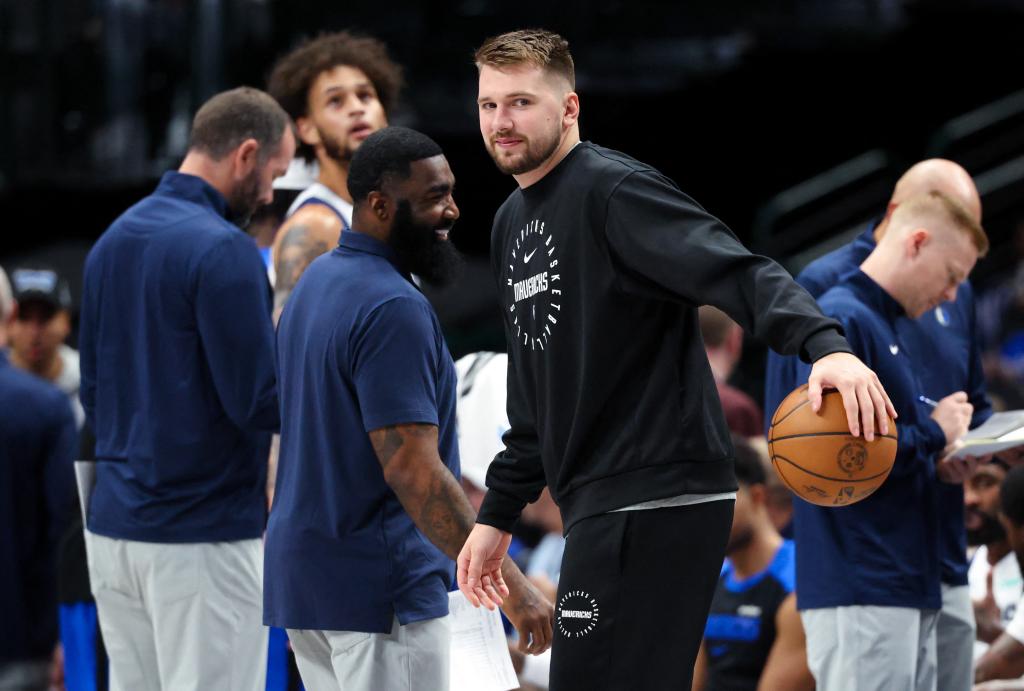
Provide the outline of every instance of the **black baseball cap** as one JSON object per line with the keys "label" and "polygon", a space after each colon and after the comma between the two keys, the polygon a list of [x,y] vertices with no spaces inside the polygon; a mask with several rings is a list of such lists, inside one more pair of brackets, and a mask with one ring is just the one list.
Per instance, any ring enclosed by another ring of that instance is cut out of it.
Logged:
{"label": "black baseball cap", "polygon": [[67,282],[54,269],[43,267],[18,267],[9,275],[14,299],[20,304],[32,302],[44,303],[56,311],[63,310],[70,310],[72,306],[70,290]]}

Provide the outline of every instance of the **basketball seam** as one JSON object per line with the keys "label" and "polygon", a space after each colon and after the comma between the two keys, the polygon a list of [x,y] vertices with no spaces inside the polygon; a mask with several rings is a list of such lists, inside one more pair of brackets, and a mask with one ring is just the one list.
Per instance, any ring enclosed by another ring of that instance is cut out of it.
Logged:
{"label": "basketball seam", "polygon": [[771,427],[774,427],[780,424],[787,418],[799,409],[810,402],[808,398],[796,406],[784,415],[780,419],[773,421]]}
{"label": "basketball seam", "polygon": [[[777,474],[792,492],[797,495],[797,497],[802,499],[804,497],[798,491],[788,480],[782,473],[777,470]],[[775,459],[776,458],[782,458],[773,456],[773,464]]]}
{"label": "basketball seam", "polygon": [[[806,433],[789,435],[782,437],[777,437],[773,439],[773,442],[777,442],[790,439],[806,437],[833,436],[846,436],[850,437],[854,436],[847,432],[819,432],[817,433]],[[877,435],[876,439],[889,439],[898,442],[898,437],[891,435]]]}
{"label": "basketball seam", "polygon": [[891,469],[884,471],[872,476],[863,478],[855,479],[839,478],[827,476],[816,473],[801,466],[781,455],[773,456],[773,461],[778,459],[786,462],[803,472],[807,473],[816,477],[834,482],[847,483],[856,483],[870,481],[886,475],[891,471]]}

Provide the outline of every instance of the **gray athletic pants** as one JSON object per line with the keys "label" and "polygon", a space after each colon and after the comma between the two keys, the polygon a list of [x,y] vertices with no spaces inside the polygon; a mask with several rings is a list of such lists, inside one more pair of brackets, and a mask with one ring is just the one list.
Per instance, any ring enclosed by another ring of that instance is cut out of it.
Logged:
{"label": "gray athletic pants", "polygon": [[973,609],[968,586],[950,586],[942,584],[942,609],[939,613],[936,632],[937,636],[938,678],[937,687],[938,691],[967,691],[973,686],[973,650],[975,635],[975,623]]}
{"label": "gray athletic pants", "polygon": [[444,690],[449,688],[449,658],[450,636],[448,616],[404,625],[395,617],[389,634],[376,633],[287,629],[303,683],[308,691],[415,691],[431,689]]}
{"label": "gray athletic pants", "polygon": [[113,539],[86,531],[87,554],[92,590],[96,600],[100,626],[110,661],[110,691],[265,691],[269,629],[262,624],[262,540],[256,539],[218,543],[162,544]]}
{"label": "gray athletic pants", "polygon": [[906,608],[869,606],[844,607],[803,610],[801,616],[806,634],[808,665],[817,683],[817,691],[936,691],[936,642],[935,633],[938,611]]}

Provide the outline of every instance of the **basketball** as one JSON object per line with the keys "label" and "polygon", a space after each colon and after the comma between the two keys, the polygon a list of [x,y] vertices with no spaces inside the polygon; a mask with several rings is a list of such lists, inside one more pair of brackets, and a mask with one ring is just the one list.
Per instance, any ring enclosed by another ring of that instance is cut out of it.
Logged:
{"label": "basketball", "polygon": [[871,495],[887,478],[893,466],[897,450],[897,431],[895,421],[889,418],[889,433],[883,436],[878,433],[872,443],[851,435],[841,396],[837,390],[823,392],[821,410],[816,415],[810,407],[806,384],[796,389],[785,398],[774,413],[768,435],[769,451],[773,468],[787,487],[804,500],[817,505],[835,507],[853,504]]}

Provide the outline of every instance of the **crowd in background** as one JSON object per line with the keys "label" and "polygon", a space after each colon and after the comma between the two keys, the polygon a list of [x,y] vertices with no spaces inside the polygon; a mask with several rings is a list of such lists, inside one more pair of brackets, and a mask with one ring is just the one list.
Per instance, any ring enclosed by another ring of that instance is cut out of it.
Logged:
{"label": "crowd in background", "polygon": [[[20,631],[6,631],[0,656],[0,688],[37,688],[41,678],[52,687],[74,689],[106,688],[106,655],[90,587],[81,515],[70,461],[92,453],[81,402],[78,354],[68,341],[76,310],[65,278],[48,266],[9,266],[0,279],[0,395],[7,391],[0,426],[33,431],[32,441],[0,448],[5,473],[0,484],[7,513],[0,527],[0,548],[4,555],[4,611],[15,612]],[[742,356],[743,331],[719,310],[701,308],[701,334],[736,450],[739,496],[728,551],[705,634],[693,688],[814,688],[796,601],[792,529],[794,499],[771,470],[764,438],[765,412],[754,398],[729,383]],[[318,203],[304,208],[295,191],[311,189],[311,179],[277,185],[274,202],[258,214],[250,228],[275,283],[276,317],[312,258],[330,249],[352,222],[352,204],[332,190],[347,185],[347,141],[332,141],[331,110],[351,107],[315,90],[321,79],[339,76],[338,68],[365,72],[387,105],[385,88],[398,89],[400,80],[374,42],[329,55],[303,75],[291,74],[283,64],[270,89],[288,111],[287,92],[300,94],[288,113],[299,122],[300,154],[320,167]],[[975,660],[989,679],[1024,676],[1024,614],[1020,558],[1024,558],[1024,475],[1011,462],[996,460],[978,466],[962,484],[970,558],[969,585],[976,631]],[[506,357],[496,353],[475,353],[457,361],[461,484],[475,510],[485,492],[486,464],[500,448],[509,423],[505,414]],[[988,394],[996,411],[1024,408],[1024,234],[1021,230],[1020,266],[977,297],[977,327]],[[547,492],[523,514],[509,552],[534,587],[554,601],[565,540],[558,510]],[[289,665],[286,640],[279,632],[270,636],[267,689],[295,688],[299,683],[293,660]],[[524,688],[546,688],[545,657],[524,656],[512,642],[509,649]],[[386,109],[379,101],[372,115],[360,119],[366,135],[386,125]],[[345,87],[359,99],[371,100],[357,88]]]}

